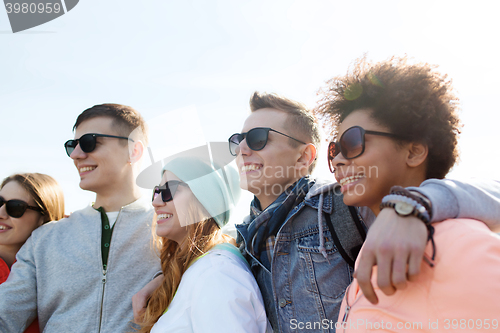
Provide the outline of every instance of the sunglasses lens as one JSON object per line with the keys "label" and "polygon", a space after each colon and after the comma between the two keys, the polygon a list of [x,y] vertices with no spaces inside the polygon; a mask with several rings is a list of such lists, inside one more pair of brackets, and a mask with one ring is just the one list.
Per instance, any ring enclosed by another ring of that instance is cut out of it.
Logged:
{"label": "sunglasses lens", "polygon": [[234,156],[238,155],[237,154],[237,149],[240,143],[243,139],[243,135],[241,134],[233,134],[229,139],[229,145],[230,153]]}
{"label": "sunglasses lens", "polygon": [[78,143],[76,140],[68,140],[64,145],[68,156],[70,156],[72,152],[73,152],[75,148]]}
{"label": "sunglasses lens", "polygon": [[88,153],[92,152],[95,148],[96,144],[96,137],[91,134],[86,134],[79,138],[80,148],[81,148],[83,152]]}
{"label": "sunglasses lens", "polygon": [[334,173],[335,169],[334,170],[333,160],[339,153],[340,152],[338,148],[337,150],[337,146],[338,146],[336,142],[330,142],[329,146],[328,147],[328,162],[329,168],[332,173]]}
{"label": "sunglasses lens", "polygon": [[19,218],[22,217],[26,210],[28,205],[24,202],[20,200],[13,200],[5,201],[4,199],[0,199],[0,207],[4,205],[5,203],[6,207],[6,211],[8,215],[15,218]]}
{"label": "sunglasses lens", "polygon": [[156,186],[153,191],[153,195],[152,200],[154,201],[157,196],[161,193],[161,197],[163,202],[168,202],[172,200],[173,198],[173,194],[174,194],[177,187],[177,184],[173,184],[169,185],[168,182],[161,186]]}
{"label": "sunglasses lens", "polygon": [[247,144],[249,148],[256,151],[261,150],[266,146],[268,138],[268,130],[267,130],[263,128],[257,128],[250,130],[247,134],[246,138],[247,140]]}
{"label": "sunglasses lens", "polygon": [[346,131],[342,136],[340,140],[340,146],[342,153],[346,159],[351,159],[356,157],[362,154],[364,149],[363,134],[361,128],[357,127],[353,127]]}

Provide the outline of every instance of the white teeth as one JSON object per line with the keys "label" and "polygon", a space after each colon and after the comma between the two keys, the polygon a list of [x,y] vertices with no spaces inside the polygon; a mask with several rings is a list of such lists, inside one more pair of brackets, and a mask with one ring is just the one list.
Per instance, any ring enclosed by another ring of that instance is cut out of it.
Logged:
{"label": "white teeth", "polygon": [[167,219],[173,216],[173,214],[158,214],[157,216],[157,220],[166,219]]}
{"label": "white teeth", "polygon": [[8,227],[1,225],[0,226],[0,230],[5,230],[10,229]]}
{"label": "white teeth", "polygon": [[251,165],[246,165],[241,168],[241,171],[242,173],[245,172],[261,169],[262,166],[261,165],[249,164]]}
{"label": "white teeth", "polygon": [[79,171],[81,173],[89,171],[96,169],[96,167],[82,167],[84,168],[80,168]]}
{"label": "white teeth", "polygon": [[354,176],[346,177],[340,180],[339,183],[343,186],[356,181],[360,179],[364,178],[364,175],[356,175]]}

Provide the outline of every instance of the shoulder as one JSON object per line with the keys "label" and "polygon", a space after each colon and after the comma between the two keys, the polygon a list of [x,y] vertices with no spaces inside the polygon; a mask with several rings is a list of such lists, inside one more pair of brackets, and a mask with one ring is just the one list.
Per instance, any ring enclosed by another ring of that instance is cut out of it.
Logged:
{"label": "shoulder", "polygon": [[496,234],[492,232],[480,221],[469,219],[450,219],[442,222],[433,224],[435,226],[436,262],[435,271],[436,277],[440,279],[463,280],[467,285],[471,283],[486,283],[492,279],[488,278],[494,275],[496,281],[500,280],[500,237]]}
{"label": "shoulder", "polygon": [[0,284],[6,281],[10,273],[10,269],[2,258],[0,258]]}
{"label": "shoulder", "polygon": [[[465,316],[469,310],[469,317],[474,317],[473,313],[483,317],[500,311],[500,304],[497,299],[500,292],[500,249],[500,237],[491,231],[480,221],[468,219],[452,219],[435,224],[435,239],[437,253],[435,265],[433,272],[433,290],[438,308],[443,314],[456,316],[460,311]],[[467,306],[463,306],[463,299],[467,299]]]}

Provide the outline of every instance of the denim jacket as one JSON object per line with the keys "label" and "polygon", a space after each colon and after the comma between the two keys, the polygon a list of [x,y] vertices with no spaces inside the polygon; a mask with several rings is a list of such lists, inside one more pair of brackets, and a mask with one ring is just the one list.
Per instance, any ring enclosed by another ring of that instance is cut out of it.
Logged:
{"label": "denim jacket", "polygon": [[[335,246],[322,213],[331,214],[333,223],[339,218],[352,219],[341,195],[334,195],[332,184],[321,184],[317,182],[309,192],[305,199],[291,210],[276,237],[270,272],[247,250],[248,238],[248,227],[251,222],[249,217],[241,224],[236,226],[241,250],[248,261],[262,293],[268,317],[275,331],[286,332],[306,331],[309,327],[314,332],[335,332],[335,324],[345,291],[352,279],[353,270],[344,260]],[[332,209],[341,205],[346,209]],[[317,212],[321,202],[322,212]],[[325,250],[320,252],[321,244]],[[322,226],[318,223],[320,216]],[[339,202],[335,205],[334,200]]]}

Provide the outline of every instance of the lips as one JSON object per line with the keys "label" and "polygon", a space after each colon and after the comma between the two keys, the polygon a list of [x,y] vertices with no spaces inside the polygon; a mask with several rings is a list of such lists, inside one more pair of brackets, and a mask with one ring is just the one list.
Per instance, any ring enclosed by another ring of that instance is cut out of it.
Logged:
{"label": "lips", "polygon": [[8,226],[3,224],[0,224],[0,231],[7,230],[11,229],[12,228]]}
{"label": "lips", "polygon": [[255,171],[260,169],[262,168],[262,164],[249,164],[242,166],[240,170],[240,174],[243,174],[251,171]]}
{"label": "lips", "polygon": [[173,214],[166,213],[162,213],[157,215],[157,220],[160,220],[167,219],[173,216]]}
{"label": "lips", "polygon": [[94,170],[98,167],[95,166],[86,166],[82,167],[79,167],[78,170],[80,174],[86,173]]}
{"label": "lips", "polygon": [[348,176],[350,177],[345,177],[339,180],[339,182],[341,186],[345,186],[357,181],[361,179],[365,178],[364,174],[358,174],[360,175]]}

